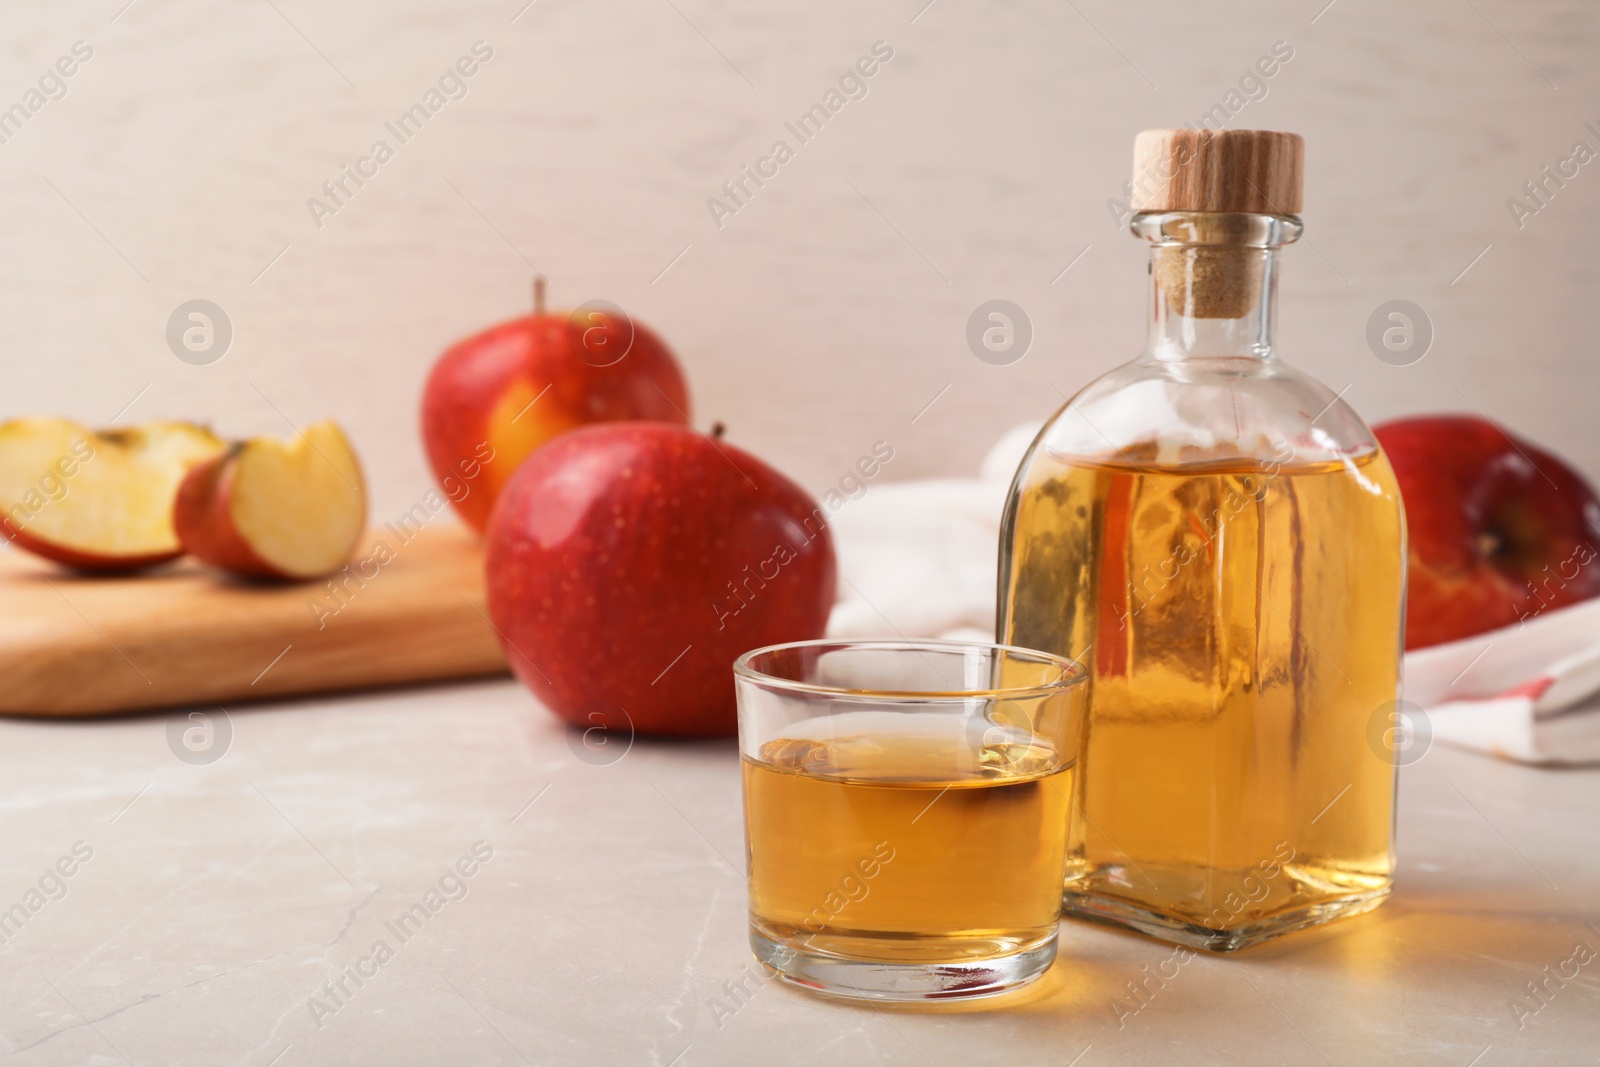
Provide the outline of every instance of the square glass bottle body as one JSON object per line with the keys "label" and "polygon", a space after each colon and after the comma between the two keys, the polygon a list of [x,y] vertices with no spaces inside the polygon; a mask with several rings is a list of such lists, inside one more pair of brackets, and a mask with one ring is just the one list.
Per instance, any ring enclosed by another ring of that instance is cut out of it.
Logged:
{"label": "square glass bottle body", "polygon": [[1001,538],[999,639],[1078,659],[1090,668],[1089,716],[1068,837],[1067,911],[1197,947],[1224,951],[1379,904],[1392,884],[1395,766],[1384,732],[1397,695],[1403,623],[1405,537],[1400,498],[1386,460],[1366,426],[1332,391],[1278,362],[1271,338],[1277,245],[1298,235],[1299,221],[1287,217],[1174,213],[1138,216],[1133,228],[1153,243],[1151,339],[1143,356],[1085,388],[1039,433],[1015,480]]}

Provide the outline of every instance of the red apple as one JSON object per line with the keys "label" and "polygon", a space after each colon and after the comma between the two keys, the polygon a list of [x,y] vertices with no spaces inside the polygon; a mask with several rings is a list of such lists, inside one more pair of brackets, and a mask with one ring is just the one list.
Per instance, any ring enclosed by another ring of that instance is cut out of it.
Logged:
{"label": "red apple", "polygon": [[1557,457],[1477,416],[1456,415],[1407,418],[1374,428],[1393,468],[1405,503],[1410,544],[1406,649],[1420,648],[1503,627],[1548,610],[1600,595],[1600,500],[1585,479]]}
{"label": "red apple", "polygon": [[682,372],[672,354],[658,337],[617,309],[580,308],[577,312],[544,313],[541,283],[536,283],[535,314],[514,319],[459,341],[440,356],[425,385],[422,412],[422,436],[434,474],[462,518],[480,534],[485,529],[494,502],[525,457],[558,435],[588,424],[623,420],[649,420],[688,424],[691,406]]}
{"label": "red apple", "polygon": [[589,427],[563,436],[530,456],[511,481],[495,510],[486,538],[487,605],[517,676],[558,716],[592,728],[591,708],[620,709],[639,733],[681,736],[733,735],[736,727],[732,662],[751,647],[822,636],[835,596],[836,562],[824,511],[803,490],[756,458],[686,427],[638,422]]}
{"label": "red apple", "polygon": [[304,580],[335,572],[346,562],[365,528],[366,498],[361,466],[345,435],[333,421],[323,421],[286,443],[267,436],[234,443],[227,450],[193,469],[181,483],[173,509],[174,524],[186,550],[209,564],[243,576]]}
{"label": "red apple", "polygon": [[23,418],[0,424],[0,528],[19,548],[80,569],[104,571],[126,570],[172,560],[183,552],[172,522],[173,502],[180,482],[189,469],[226,447],[208,428],[184,422],[156,422],[142,427],[94,432],[66,418]]}

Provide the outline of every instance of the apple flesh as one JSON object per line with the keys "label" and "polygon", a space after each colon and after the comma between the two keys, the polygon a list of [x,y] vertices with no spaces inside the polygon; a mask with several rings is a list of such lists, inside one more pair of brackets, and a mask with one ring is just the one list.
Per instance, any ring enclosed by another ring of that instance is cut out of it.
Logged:
{"label": "apple flesh", "polygon": [[180,482],[192,467],[219,453],[226,445],[207,428],[184,422],[157,422],[136,428],[93,431],[68,419],[23,417],[0,425],[0,529],[20,548],[76,568],[98,571],[129,570],[169,561],[183,552],[172,522],[173,502]]}
{"label": "apple flesh", "polygon": [[1600,500],[1585,479],[1559,458],[1481,418],[1462,415],[1404,418],[1374,428],[1393,468],[1405,503],[1409,542],[1409,565],[1406,649],[1413,649],[1448,642],[1516,623],[1545,611],[1600,595]]}
{"label": "apple flesh", "polygon": [[563,436],[535,452],[510,481],[495,510],[486,539],[487,605],[516,675],[558,716],[583,727],[629,723],[641,734],[676,736],[732,735],[736,727],[732,662],[749,648],[822,636],[835,597],[836,561],[824,511],[801,488],[754,457],[683,426],[635,422],[589,427]]}
{"label": "apple flesh", "polygon": [[338,570],[348,559],[364,529],[367,508],[364,481],[359,461],[343,432],[331,420],[316,424],[288,443],[264,436],[237,443],[191,471],[179,487],[173,512],[176,529],[185,549],[206,563],[240,575],[294,580],[318,577]]}
{"label": "apple flesh", "polygon": [[647,420],[688,424],[691,404],[679,364],[662,341],[643,326],[617,314],[590,313],[581,321],[572,313],[544,313],[539,309],[532,315],[511,320],[457,342],[439,357],[425,385],[422,409],[422,434],[432,470],[462,519],[481,534],[485,529],[494,503],[522,461],[536,449],[561,434],[589,424],[625,420]]}

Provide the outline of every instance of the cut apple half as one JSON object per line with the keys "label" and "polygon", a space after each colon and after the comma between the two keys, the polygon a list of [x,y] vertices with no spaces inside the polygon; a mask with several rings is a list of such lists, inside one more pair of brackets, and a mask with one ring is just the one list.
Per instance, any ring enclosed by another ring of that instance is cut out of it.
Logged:
{"label": "cut apple half", "polygon": [[139,427],[96,432],[70,420],[58,418],[22,418],[0,424],[0,528],[19,547],[67,565],[90,570],[127,570],[171,560],[183,552],[173,524],[173,505],[178,486],[190,469],[223,451],[225,443],[205,427],[183,422],[158,422]]}
{"label": "cut apple half", "polygon": [[366,493],[360,464],[346,436],[333,421],[323,421],[288,442],[265,436],[237,443],[188,474],[178,492],[173,519],[184,548],[203,561],[240,575],[303,580],[330,574],[345,565],[361,536],[366,520]]}

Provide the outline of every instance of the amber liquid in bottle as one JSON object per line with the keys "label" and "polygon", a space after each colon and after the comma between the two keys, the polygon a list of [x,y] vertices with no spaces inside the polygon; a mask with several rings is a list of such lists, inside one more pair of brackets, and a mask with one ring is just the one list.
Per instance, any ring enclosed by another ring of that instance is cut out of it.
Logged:
{"label": "amber liquid in bottle", "polygon": [[1374,712],[1395,700],[1403,533],[1393,514],[1398,493],[1386,460],[1376,451],[1343,462],[1155,465],[1132,458],[1155,449],[1133,447],[1109,462],[1035,460],[1018,495],[1010,536],[1014,549],[1002,627],[1007,643],[1080,655],[1092,668],[1091,708],[1078,811],[1069,836],[1068,905],[1198,928],[1179,938],[1226,949],[1235,936],[1303,922],[1325,907],[1347,912],[1379,901],[1389,886],[1394,769],[1385,752],[1363,744]]}
{"label": "amber liquid in bottle", "polygon": [[[1227,952],[1308,925],[1372,908],[1389,893],[1393,867],[1395,760],[1389,732],[1398,692],[1405,584],[1405,523],[1393,473],[1370,431],[1339,394],[1279,360],[1272,335],[1278,250],[1301,233],[1298,217],[1255,210],[1175,208],[1137,212],[1130,227],[1152,245],[1149,331],[1144,355],[1090,383],[1044,426],[1018,470],[1001,529],[998,640],[1080,660],[1089,670],[1088,713],[1069,822],[1064,911],[1200,948]],[[1168,130],[1140,135],[1157,174],[1174,176],[1163,197],[1248,201],[1266,187],[1282,202],[1299,203],[1297,155],[1275,168],[1262,160],[1298,147],[1292,136],[1249,130],[1215,136]]]}
{"label": "amber liquid in bottle", "polygon": [[1041,739],[974,741],[942,727],[950,721],[907,714],[904,734],[781,739],[764,745],[758,758],[744,758],[752,924],[778,942],[802,941],[814,950],[904,962],[997,956],[1024,950],[1055,939],[1065,842],[1057,828],[1065,825],[1072,788],[1071,753],[1065,760]]}

